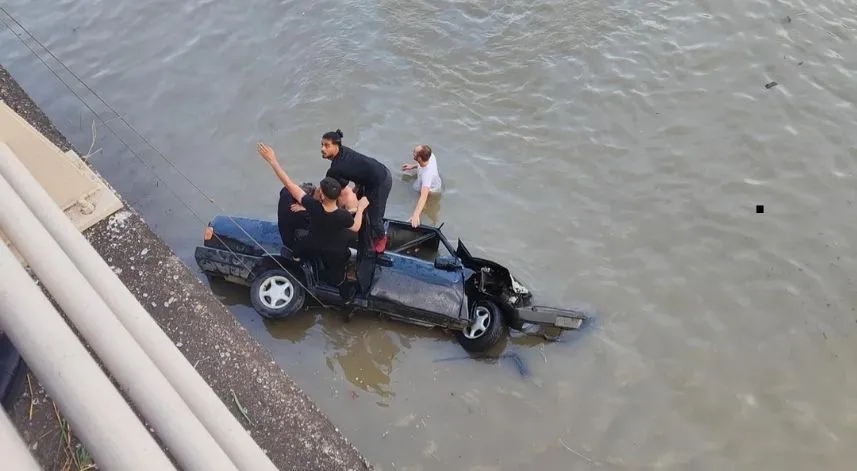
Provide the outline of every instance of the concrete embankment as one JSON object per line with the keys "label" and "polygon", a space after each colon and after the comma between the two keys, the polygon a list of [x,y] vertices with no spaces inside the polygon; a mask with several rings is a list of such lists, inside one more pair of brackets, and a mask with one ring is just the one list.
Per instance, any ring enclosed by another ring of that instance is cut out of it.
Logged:
{"label": "concrete embankment", "polygon": [[[86,237],[194,366],[281,470],[363,470],[372,468],[359,453],[276,363],[270,354],[257,343],[217,298],[150,229],[142,218],[127,206],[84,232]],[[35,377],[28,373],[21,395],[14,404],[10,415],[23,438],[42,467],[47,470],[64,469],[67,463],[75,463],[74,469],[83,469],[90,460],[74,438],[74,429],[83,425],[66,423]],[[63,151],[70,149],[70,145],[12,77],[0,66],[0,98]]]}

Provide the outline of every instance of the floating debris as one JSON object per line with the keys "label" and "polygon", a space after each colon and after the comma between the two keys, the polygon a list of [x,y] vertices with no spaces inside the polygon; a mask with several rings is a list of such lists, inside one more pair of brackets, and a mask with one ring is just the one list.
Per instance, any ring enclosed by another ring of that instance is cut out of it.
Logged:
{"label": "floating debris", "polygon": [[591,464],[600,466],[601,463],[599,462],[594,461],[586,456],[568,446],[562,439],[563,438],[559,438],[559,441],[561,445],[569,451],[581,458],[585,460]]}
{"label": "floating debris", "polygon": [[519,373],[522,377],[527,378],[531,375],[531,371],[519,354],[515,353],[506,353],[498,356],[484,355],[468,355],[438,359],[433,362],[441,362],[462,360],[475,359],[489,359],[494,360],[507,359],[511,359],[515,365]]}
{"label": "floating debris", "polygon": [[770,89],[777,86],[779,84],[775,81],[768,82],[770,83],[765,84],[765,88],[768,89]]}

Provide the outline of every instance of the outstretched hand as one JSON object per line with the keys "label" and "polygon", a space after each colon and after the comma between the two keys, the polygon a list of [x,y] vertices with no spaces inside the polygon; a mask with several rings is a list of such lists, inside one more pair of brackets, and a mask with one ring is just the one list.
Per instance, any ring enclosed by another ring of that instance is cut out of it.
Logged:
{"label": "outstretched hand", "polygon": [[408,220],[411,224],[412,227],[415,228],[419,227],[421,223],[420,218],[418,215],[412,215]]}
{"label": "outstretched hand", "polygon": [[271,164],[276,163],[277,159],[275,151],[271,147],[266,144],[262,143],[257,143],[257,149],[259,153],[262,157],[267,163]]}

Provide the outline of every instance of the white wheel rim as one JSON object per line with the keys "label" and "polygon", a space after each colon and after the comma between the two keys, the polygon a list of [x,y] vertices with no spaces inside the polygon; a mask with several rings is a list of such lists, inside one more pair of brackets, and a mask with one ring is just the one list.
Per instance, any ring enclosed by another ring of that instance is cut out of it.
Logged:
{"label": "white wheel rim", "polygon": [[465,328],[463,332],[464,336],[469,339],[477,339],[487,332],[491,322],[491,313],[489,309],[483,306],[478,306],[474,308],[470,325]]}
{"label": "white wheel rim", "polygon": [[289,304],[293,298],[295,293],[294,287],[291,281],[288,277],[278,275],[267,278],[259,287],[259,297],[262,304],[266,307],[272,309],[279,309]]}

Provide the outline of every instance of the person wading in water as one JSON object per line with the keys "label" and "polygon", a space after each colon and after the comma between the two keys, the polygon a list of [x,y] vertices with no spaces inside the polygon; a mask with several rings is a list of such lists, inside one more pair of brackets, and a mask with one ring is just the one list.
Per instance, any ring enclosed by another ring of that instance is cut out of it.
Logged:
{"label": "person wading in water", "polygon": [[417,180],[414,184],[414,188],[419,191],[420,195],[416,206],[409,220],[414,229],[421,224],[420,217],[425,206],[429,195],[440,193],[442,189],[442,181],[439,174],[437,163],[437,159],[433,153],[431,147],[427,145],[417,145],[413,151],[413,158],[416,164],[406,164],[402,165],[402,171],[410,171],[417,168]]}

